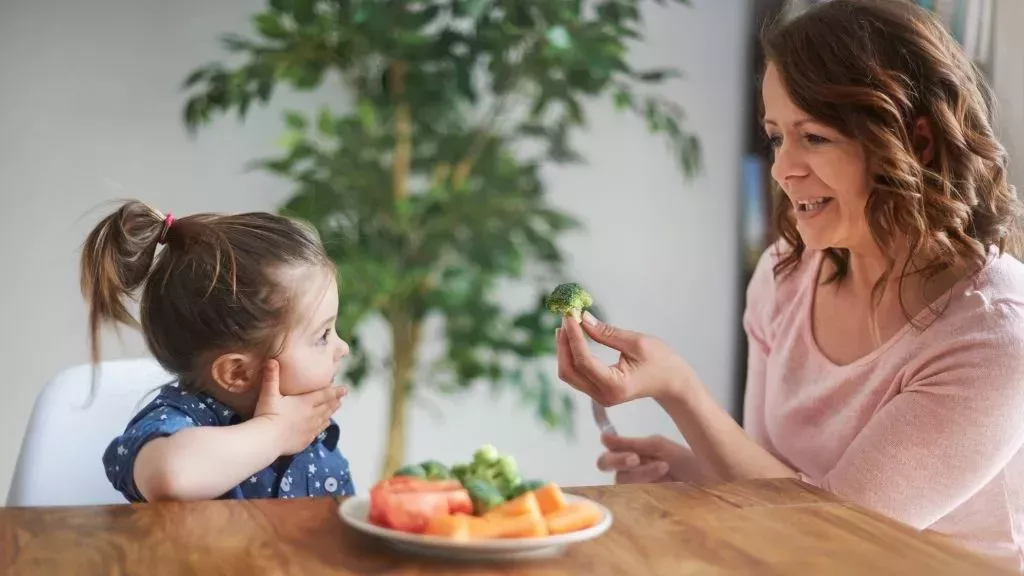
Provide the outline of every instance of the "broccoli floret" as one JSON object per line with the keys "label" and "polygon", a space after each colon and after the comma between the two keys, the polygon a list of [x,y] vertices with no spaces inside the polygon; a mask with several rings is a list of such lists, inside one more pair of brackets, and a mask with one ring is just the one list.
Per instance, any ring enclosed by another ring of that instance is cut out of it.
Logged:
{"label": "broccoli floret", "polygon": [[474,505],[475,514],[479,515],[483,514],[505,502],[505,498],[497,488],[482,479],[471,479],[464,485]]}
{"label": "broccoli floret", "polygon": [[451,467],[451,475],[462,483],[464,484],[469,479],[470,475],[470,465],[466,464],[457,464]]}
{"label": "broccoli floret", "polygon": [[530,479],[522,482],[515,486],[506,497],[510,500],[514,499],[528,492],[534,491],[544,486],[546,482],[542,480],[534,479]]}
{"label": "broccoli floret", "polygon": [[582,321],[582,312],[593,305],[593,297],[577,283],[565,283],[558,286],[545,298],[545,305],[548,310],[554,313],[572,317],[578,323]]}
{"label": "broccoli floret", "polygon": [[451,478],[451,474],[447,466],[435,460],[429,460],[419,464],[424,471],[427,479],[433,480],[438,479],[442,480]]}
{"label": "broccoli floret", "polygon": [[503,455],[499,457],[496,465],[499,473],[503,476],[510,478],[513,478],[518,476],[517,464],[513,457],[509,455]]}
{"label": "broccoli floret", "polygon": [[394,476],[408,476],[420,478],[427,478],[427,472],[422,465],[407,465],[395,471]]}
{"label": "broccoli floret", "polygon": [[486,466],[491,464],[498,460],[499,456],[498,450],[493,445],[483,445],[474,453],[473,460],[473,464]]}

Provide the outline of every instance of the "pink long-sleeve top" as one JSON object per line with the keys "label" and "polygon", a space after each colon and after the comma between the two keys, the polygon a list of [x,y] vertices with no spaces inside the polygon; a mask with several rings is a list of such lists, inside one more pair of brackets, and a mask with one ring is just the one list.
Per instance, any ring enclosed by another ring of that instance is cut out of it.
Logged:
{"label": "pink long-sleeve top", "polygon": [[755,441],[798,472],[805,481],[919,529],[932,528],[1024,572],[1024,282],[1024,265],[1012,256],[992,253],[984,270],[954,287],[944,311],[923,333],[909,324],[875,351],[847,365],[835,365],[820,352],[812,336],[811,303],[823,253],[808,250],[789,274],[776,279],[771,268],[778,260],[778,243],[761,256],[748,289],[744,325],[750,344],[744,427]]}

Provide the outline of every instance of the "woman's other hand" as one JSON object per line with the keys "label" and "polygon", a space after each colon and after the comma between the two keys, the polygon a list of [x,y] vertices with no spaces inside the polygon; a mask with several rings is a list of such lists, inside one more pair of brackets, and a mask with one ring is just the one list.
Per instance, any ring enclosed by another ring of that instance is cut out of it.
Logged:
{"label": "woman's other hand", "polygon": [[[671,394],[676,384],[690,378],[692,368],[659,339],[640,333],[622,329],[601,322],[586,312],[581,325],[570,318],[565,318],[556,335],[556,347],[559,378],[574,388],[583,392],[602,405],[611,406],[624,403],[637,398],[648,397],[659,399]],[[591,354],[586,338],[588,335],[595,341],[619,352],[620,356],[615,364],[607,367]]]}
{"label": "woman's other hand", "polygon": [[624,437],[611,434],[604,434],[601,441],[608,450],[600,455],[597,461],[598,470],[615,473],[615,484],[667,482],[683,482],[695,484],[705,484],[713,478],[701,468],[691,450],[686,446],[659,435],[643,437]]}

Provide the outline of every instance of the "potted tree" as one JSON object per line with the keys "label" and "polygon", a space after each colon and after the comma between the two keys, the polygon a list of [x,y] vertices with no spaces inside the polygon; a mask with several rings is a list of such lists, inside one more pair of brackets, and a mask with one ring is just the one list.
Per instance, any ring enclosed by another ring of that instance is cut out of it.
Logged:
{"label": "potted tree", "polygon": [[[391,328],[391,357],[383,359],[392,383],[383,474],[389,474],[403,463],[407,406],[418,389],[457,391],[487,380],[494,386],[517,389],[536,409],[539,419],[553,429],[572,430],[572,400],[537,363],[553,354],[553,333],[559,319],[542,307],[543,294],[563,278],[564,256],[557,245],[560,234],[580,226],[578,220],[547,203],[541,170],[545,165],[581,162],[571,138],[586,126],[585,100],[610,96],[619,109],[642,115],[651,132],[665,136],[686,175],[693,176],[701,164],[699,140],[683,129],[681,109],[641,90],[676,75],[673,69],[636,70],[627,62],[628,42],[642,40],[642,0],[599,0],[584,7],[582,0],[269,0],[265,9],[252,17],[252,36],[226,35],[221,41],[238,64],[209,63],[194,70],[183,83],[189,92],[183,118],[190,132],[230,111],[243,120],[253,104],[267,104],[282,84],[301,91],[318,90],[331,75],[341,80],[351,104],[308,113],[285,111],[285,152],[255,165],[294,182],[294,192],[280,210],[316,225],[338,267],[342,293],[338,330],[353,346],[346,376],[356,389],[375,365],[360,342],[358,329],[367,318],[382,317]],[[443,327],[446,351],[429,370],[418,370],[420,342],[424,324],[435,318]],[[512,280],[536,289],[535,306],[513,311],[499,300],[498,284]]]}

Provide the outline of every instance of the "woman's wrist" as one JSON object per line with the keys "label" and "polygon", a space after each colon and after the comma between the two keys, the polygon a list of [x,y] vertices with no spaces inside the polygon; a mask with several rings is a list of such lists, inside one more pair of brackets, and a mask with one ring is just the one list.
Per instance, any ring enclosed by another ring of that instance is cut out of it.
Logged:
{"label": "woman's wrist", "polygon": [[651,396],[663,409],[667,409],[671,406],[686,402],[697,378],[691,366],[677,355],[674,359],[673,366],[669,369],[664,381]]}

